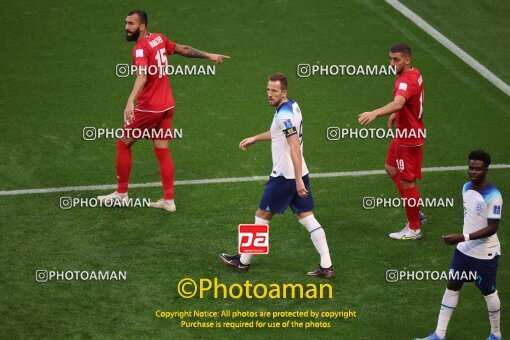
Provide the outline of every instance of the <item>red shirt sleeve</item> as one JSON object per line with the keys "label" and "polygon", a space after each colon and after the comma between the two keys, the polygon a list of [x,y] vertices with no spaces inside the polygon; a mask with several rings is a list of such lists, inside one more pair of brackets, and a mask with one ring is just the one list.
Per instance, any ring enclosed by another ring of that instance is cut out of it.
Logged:
{"label": "red shirt sleeve", "polygon": [[394,96],[395,97],[399,95],[405,97],[407,101],[411,95],[413,91],[412,88],[413,87],[409,80],[410,79],[402,79],[401,81],[397,81],[395,85],[395,89]]}
{"label": "red shirt sleeve", "polygon": [[141,46],[136,46],[133,50],[132,59],[133,57],[133,65],[140,66],[147,66],[149,65],[148,58],[148,53],[147,49]]}
{"label": "red shirt sleeve", "polygon": [[167,54],[169,55],[174,53],[176,48],[176,43],[175,43],[167,38],[165,35],[164,38]]}

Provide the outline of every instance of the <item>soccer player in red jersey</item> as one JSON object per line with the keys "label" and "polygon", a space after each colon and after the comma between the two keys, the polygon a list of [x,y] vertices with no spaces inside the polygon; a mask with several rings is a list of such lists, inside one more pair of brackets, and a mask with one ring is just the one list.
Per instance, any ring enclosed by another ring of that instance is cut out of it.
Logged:
{"label": "soccer player in red jersey", "polygon": [[424,86],[421,73],[411,65],[411,48],[405,44],[397,44],[390,49],[390,64],[396,68],[397,78],[394,84],[393,92],[394,100],[384,106],[372,111],[362,113],[358,117],[359,122],[364,125],[368,124],[378,117],[389,115],[388,127],[396,126],[395,136],[390,145],[386,159],[385,169],[395,184],[405,203],[405,210],[408,222],[402,231],[389,234],[390,238],[401,240],[418,240],[423,237],[419,226],[427,219],[420,211],[419,203],[420,195],[415,181],[422,178],[421,167],[423,155],[423,148],[425,133],[422,117],[423,113]]}
{"label": "soccer player in red jersey", "polygon": [[189,58],[204,58],[219,64],[228,56],[203,52],[189,46],[176,44],[160,33],[148,33],[147,28],[148,20],[146,12],[140,10],[134,10],[128,13],[125,22],[126,38],[128,42],[137,42],[132,51],[133,65],[137,66],[137,77],[132,91],[128,99],[124,112],[124,136],[117,141],[117,152],[116,163],[118,184],[117,189],[114,193],[98,197],[99,200],[119,202],[123,203],[128,201],[128,184],[132,164],[131,147],[138,139],[133,137],[149,135],[153,141],[155,154],[158,160],[164,195],[159,201],[150,203],[151,207],[164,209],[173,213],[176,209],[174,201],[174,165],[168,147],[168,141],[172,139],[172,128],[171,123],[175,107],[173,95],[165,70],[168,64],[168,55],[176,53]]}

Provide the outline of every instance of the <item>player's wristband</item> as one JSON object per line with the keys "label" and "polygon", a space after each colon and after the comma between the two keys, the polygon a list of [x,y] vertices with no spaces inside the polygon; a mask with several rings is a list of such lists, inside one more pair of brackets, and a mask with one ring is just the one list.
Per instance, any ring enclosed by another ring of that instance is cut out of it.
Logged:
{"label": "player's wristband", "polygon": [[464,234],[464,241],[469,241],[470,239],[470,238],[469,234]]}

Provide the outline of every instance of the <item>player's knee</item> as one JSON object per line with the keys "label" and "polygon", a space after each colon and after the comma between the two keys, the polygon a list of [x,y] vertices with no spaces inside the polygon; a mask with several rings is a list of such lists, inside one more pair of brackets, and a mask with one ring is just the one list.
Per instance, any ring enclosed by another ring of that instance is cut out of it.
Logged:
{"label": "player's knee", "polygon": [[495,289],[491,290],[482,290],[481,288],[481,292],[483,296],[487,296],[492,294],[496,292],[496,290]]}
{"label": "player's knee", "polygon": [[404,189],[408,189],[412,188],[416,185],[414,179],[413,181],[409,181],[401,180],[401,184]]}
{"label": "player's knee", "polygon": [[155,148],[168,148],[168,141],[166,140],[154,140],[153,143]]}
{"label": "player's knee", "polygon": [[270,220],[272,216],[272,213],[268,211],[263,210],[259,208],[256,212],[255,215],[256,217],[261,218],[266,220]]}
{"label": "player's knee", "polygon": [[385,169],[387,174],[391,177],[392,177],[396,176],[398,172],[396,167],[393,167],[387,164],[385,164]]}
{"label": "player's knee", "polygon": [[301,219],[309,216],[313,214],[313,212],[311,211],[307,211],[305,212],[301,212],[296,214],[298,219]]}
{"label": "player's knee", "polygon": [[448,281],[447,284],[447,289],[454,291],[458,291],[462,288],[463,282],[461,281]]}
{"label": "player's knee", "polygon": [[130,138],[126,138],[122,137],[124,138],[119,138],[117,141],[122,143],[129,147],[135,142],[135,140]]}

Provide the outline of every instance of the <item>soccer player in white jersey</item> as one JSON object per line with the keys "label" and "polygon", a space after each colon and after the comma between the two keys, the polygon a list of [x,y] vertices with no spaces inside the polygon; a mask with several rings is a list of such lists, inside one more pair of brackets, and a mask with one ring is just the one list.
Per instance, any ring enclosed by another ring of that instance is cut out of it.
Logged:
{"label": "soccer player in white jersey", "polygon": [[460,290],[465,282],[469,282],[470,273],[476,272],[475,284],[479,289],[486,300],[491,328],[491,332],[487,340],[502,339],[500,327],[500,301],[496,287],[496,275],[500,250],[500,244],[496,233],[501,218],[502,206],[502,197],[498,189],[488,182],[486,176],[491,159],[490,155],[482,150],[476,150],[469,153],[468,173],[470,181],[465,184],[462,191],[463,196],[464,216],[463,234],[454,234],[443,236],[444,242],[450,245],[457,245],[451,264],[450,275],[441,305],[436,331],[424,339],[430,340],[444,339],[450,318],[458,303]]}
{"label": "soccer player in white jersey", "polygon": [[[309,184],[308,170],[302,154],[303,144],[303,128],[302,115],[297,103],[287,98],[288,80],[282,73],[274,73],[269,77],[267,87],[268,103],[276,109],[270,130],[261,134],[241,140],[239,147],[245,152],[251,144],[261,141],[271,140],[273,168],[260,202],[259,207],[255,214],[255,224],[269,224],[272,217],[275,213],[283,213],[289,205],[293,212],[297,215],[299,223],[303,225],[310,234],[313,243],[320,255],[320,266],[315,270],[307,273],[307,275],[321,277],[334,277],[334,271],[324,230],[313,214],[314,204]],[[254,254],[244,254],[230,255],[222,253],[219,258],[225,263],[241,271],[247,271],[252,260]]]}

